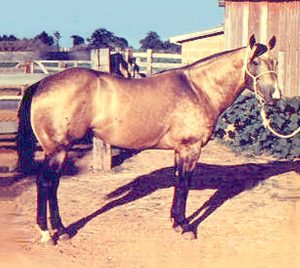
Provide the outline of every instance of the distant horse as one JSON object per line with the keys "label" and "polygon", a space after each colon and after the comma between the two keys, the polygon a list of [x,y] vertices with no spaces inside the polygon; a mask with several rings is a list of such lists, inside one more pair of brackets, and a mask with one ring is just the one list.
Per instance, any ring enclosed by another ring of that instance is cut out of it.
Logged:
{"label": "distant horse", "polygon": [[131,77],[129,69],[129,65],[127,61],[124,58],[122,54],[123,53],[116,52],[118,53],[114,53],[110,54],[110,69],[112,73],[122,77],[126,77],[127,78]]}
{"label": "distant horse", "polygon": [[176,182],[171,213],[174,228],[179,229],[183,232],[190,232],[186,217],[186,203],[191,176],[200,155],[201,150],[209,141],[213,133],[218,116],[230,105],[245,88],[252,90],[267,102],[280,98],[280,92],[277,86],[276,60],[271,54],[271,49],[275,46],[276,38],[272,38],[267,45],[257,43],[253,35],[248,46],[214,55],[187,66],[163,72],[144,79],[128,79],[88,69],[80,68],[68,69],[45,78],[28,89],[24,96],[19,109],[19,129],[17,141],[19,152],[19,165],[25,172],[32,162],[35,137],[46,154],[43,165],[37,177],[37,223],[41,231],[42,242],[54,242],[48,230],[47,217],[47,204],[49,203],[51,224],[57,238],[68,237],[67,231],[61,221],[57,198],[59,178],[70,148],[75,141],[82,138],[89,129],[98,137],[107,143],[120,147],[132,149],[169,149],[175,151],[175,170]]}
{"label": "distant horse", "polygon": [[140,69],[137,63],[136,62],[136,58],[132,57],[129,57],[128,60],[128,64],[130,76],[132,78],[145,78],[146,76],[145,74],[140,72]]}
{"label": "distant horse", "polygon": [[122,77],[131,78],[141,78],[146,77],[146,75],[142,73],[140,73],[139,67],[136,62],[135,58],[129,56],[127,60],[125,59],[125,55],[122,53],[118,52],[116,53],[112,53],[110,56],[110,69],[112,73]]}

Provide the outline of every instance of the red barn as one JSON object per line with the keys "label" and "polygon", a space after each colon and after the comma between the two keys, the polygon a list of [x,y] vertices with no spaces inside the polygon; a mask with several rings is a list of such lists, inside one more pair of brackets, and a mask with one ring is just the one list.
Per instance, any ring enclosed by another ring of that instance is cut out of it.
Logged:
{"label": "red barn", "polygon": [[225,49],[232,49],[247,45],[248,40],[250,35],[255,34],[257,40],[265,44],[274,34],[277,38],[277,43],[275,51],[279,61],[278,71],[279,73],[279,83],[284,96],[293,96],[300,95],[300,1],[295,1],[267,0],[269,1],[251,0],[246,1],[240,0],[224,0],[219,2],[219,6],[225,7]]}

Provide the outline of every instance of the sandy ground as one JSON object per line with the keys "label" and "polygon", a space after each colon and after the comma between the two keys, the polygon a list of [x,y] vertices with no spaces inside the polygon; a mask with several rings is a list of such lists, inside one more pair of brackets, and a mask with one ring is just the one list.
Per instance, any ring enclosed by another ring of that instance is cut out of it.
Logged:
{"label": "sandy ground", "polygon": [[252,158],[236,155],[223,146],[212,141],[203,151],[192,185],[188,201],[188,215],[198,236],[197,240],[187,240],[180,234],[172,230],[169,215],[174,183],[172,176],[173,153],[166,151],[144,151],[127,160],[110,174],[94,173],[90,169],[92,155],[88,154],[76,162],[80,167],[84,167],[78,175],[62,177],[59,193],[59,198],[62,218],[74,235],[70,241],[61,241],[55,246],[40,245],[39,236],[35,229],[36,191],[33,178],[27,178],[1,190],[0,213],[1,236],[0,241],[0,267],[148,267],[300,267],[300,162],[273,162],[269,157]]}

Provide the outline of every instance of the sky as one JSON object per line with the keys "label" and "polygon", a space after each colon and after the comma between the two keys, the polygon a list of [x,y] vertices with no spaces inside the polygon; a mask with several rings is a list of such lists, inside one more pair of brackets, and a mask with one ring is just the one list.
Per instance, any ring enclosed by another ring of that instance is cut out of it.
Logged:
{"label": "sky", "polygon": [[37,0],[12,0],[1,3],[0,30],[0,35],[8,34],[14,34],[18,39],[27,38],[31,38],[39,34],[44,31],[52,35],[56,30],[61,34],[60,45],[63,47],[72,47],[72,41],[70,36],[75,34],[86,38],[90,37],[96,29],[103,28],[113,32],[116,36],[123,37],[135,48],[139,48],[139,40],[143,39],[149,31],[154,31],[158,33],[162,40],[168,40],[169,37],[208,29],[220,26],[223,22],[224,9],[218,6],[218,0],[138,0]]}

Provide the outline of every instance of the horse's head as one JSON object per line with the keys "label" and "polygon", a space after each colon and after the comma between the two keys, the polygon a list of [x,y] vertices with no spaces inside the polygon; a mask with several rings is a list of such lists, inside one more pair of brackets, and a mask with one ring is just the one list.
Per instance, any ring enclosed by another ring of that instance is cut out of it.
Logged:
{"label": "horse's head", "polygon": [[254,35],[250,36],[248,51],[246,58],[245,58],[246,87],[254,92],[261,102],[265,102],[269,104],[274,104],[276,100],[280,99],[281,95],[280,90],[278,86],[278,76],[276,71],[277,67],[277,59],[273,56],[271,51],[274,47],[276,43],[276,37],[272,37],[267,45],[260,44],[256,42]]}

